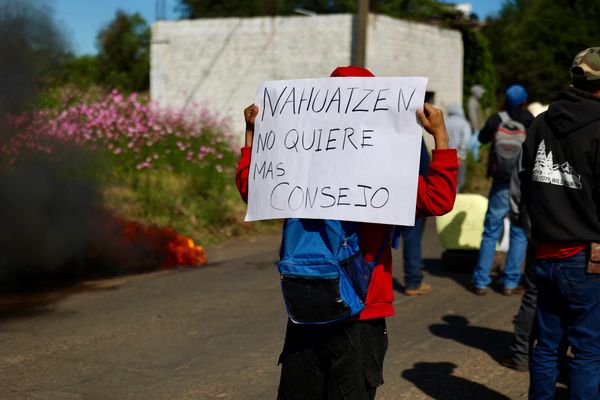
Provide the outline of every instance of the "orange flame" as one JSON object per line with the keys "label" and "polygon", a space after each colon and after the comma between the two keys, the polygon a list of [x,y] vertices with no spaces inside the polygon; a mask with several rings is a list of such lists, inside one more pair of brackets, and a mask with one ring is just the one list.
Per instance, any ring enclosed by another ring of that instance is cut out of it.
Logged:
{"label": "orange flame", "polygon": [[153,264],[161,268],[170,268],[180,266],[198,266],[206,264],[207,260],[206,253],[202,246],[196,245],[192,239],[178,233],[170,227],[160,227],[144,224],[134,221],[128,221],[121,217],[108,214],[109,219],[110,231],[117,236],[108,240],[117,240],[120,244],[120,262],[131,268],[140,268],[148,267],[151,259]]}
{"label": "orange flame", "polygon": [[167,259],[161,267],[184,266],[198,266],[203,265],[207,262],[205,250],[200,246],[195,245],[192,239],[176,233],[175,235],[167,244],[168,253],[167,254]]}

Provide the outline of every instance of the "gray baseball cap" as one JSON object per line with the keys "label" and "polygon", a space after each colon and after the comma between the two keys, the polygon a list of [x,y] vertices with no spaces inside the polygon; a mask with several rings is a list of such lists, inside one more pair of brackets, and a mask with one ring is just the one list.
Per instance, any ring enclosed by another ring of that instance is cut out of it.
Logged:
{"label": "gray baseball cap", "polygon": [[575,56],[571,70],[571,75],[574,80],[585,81],[591,81],[600,80],[600,47],[591,47],[580,52]]}

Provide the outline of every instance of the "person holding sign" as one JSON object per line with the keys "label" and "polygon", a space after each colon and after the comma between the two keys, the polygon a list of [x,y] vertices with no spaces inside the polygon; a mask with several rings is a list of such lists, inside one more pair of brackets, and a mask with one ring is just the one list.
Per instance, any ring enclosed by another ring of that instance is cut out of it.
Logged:
{"label": "person holding sign", "polygon": [[[365,260],[373,265],[363,310],[359,314],[340,322],[321,324],[299,324],[288,320],[284,346],[279,361],[282,366],[278,395],[279,400],[300,399],[374,399],[377,387],[383,383],[383,361],[387,347],[387,334],[385,318],[394,315],[392,277],[392,255],[389,243],[390,225],[376,223],[360,222],[358,234],[361,253]],[[446,214],[453,208],[455,196],[458,164],[456,149],[448,149],[448,136],[441,111],[426,103],[416,111],[418,120],[426,131],[434,137],[435,145],[427,176],[419,176],[416,200],[416,216],[420,217]],[[248,191],[255,123],[262,110],[254,104],[244,110],[246,124],[245,145],[242,149],[236,177],[236,184],[243,200],[248,202]],[[373,77],[367,69],[349,66],[336,68],[330,76],[334,77]],[[374,164],[381,161],[373,159]]]}

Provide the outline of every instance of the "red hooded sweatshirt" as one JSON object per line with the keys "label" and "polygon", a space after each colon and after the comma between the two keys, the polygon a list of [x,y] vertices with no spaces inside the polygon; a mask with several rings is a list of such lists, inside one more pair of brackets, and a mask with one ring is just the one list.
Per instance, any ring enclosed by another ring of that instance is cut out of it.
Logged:
{"label": "red hooded sweatshirt", "polygon": [[[457,153],[455,149],[433,150],[432,158],[426,177],[419,176],[418,181],[416,208],[416,217],[442,215],[452,210],[455,198],[458,164]],[[391,247],[387,247],[380,257],[378,263],[373,270],[363,311],[359,315],[360,320],[380,318],[394,315],[393,300],[394,293],[392,283],[392,258]],[[384,240],[384,235],[390,232],[387,225],[368,223],[361,223],[359,233],[360,247],[366,260],[370,262],[374,260],[379,249]],[[237,165],[236,184],[243,200],[247,203],[249,169],[251,158],[251,147],[243,147],[241,151],[241,158]],[[374,76],[371,72],[364,68],[349,66],[336,68],[332,73],[331,77],[370,77]]]}

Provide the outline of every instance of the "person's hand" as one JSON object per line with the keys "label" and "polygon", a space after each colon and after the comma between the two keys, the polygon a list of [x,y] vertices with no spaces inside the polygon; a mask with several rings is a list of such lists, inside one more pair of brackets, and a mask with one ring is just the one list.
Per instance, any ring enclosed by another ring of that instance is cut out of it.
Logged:
{"label": "person's hand", "polygon": [[424,129],[434,137],[435,145],[436,149],[448,149],[448,135],[441,110],[438,109],[432,106],[428,103],[424,103],[423,109],[417,109],[417,116]]}
{"label": "person's hand", "polygon": [[246,125],[245,140],[245,146],[251,146],[253,138],[254,130],[254,125],[257,114],[258,116],[259,109],[257,105],[254,103],[244,109],[244,116]]}
{"label": "person's hand", "polygon": [[254,103],[244,109],[244,116],[246,124],[246,129],[249,130],[247,129],[253,130],[256,117],[258,114],[259,109],[257,105]]}

